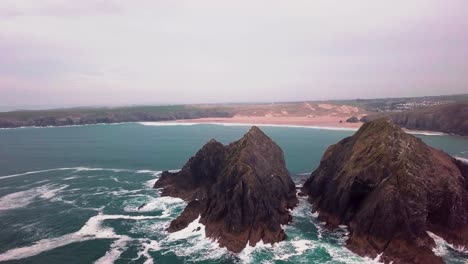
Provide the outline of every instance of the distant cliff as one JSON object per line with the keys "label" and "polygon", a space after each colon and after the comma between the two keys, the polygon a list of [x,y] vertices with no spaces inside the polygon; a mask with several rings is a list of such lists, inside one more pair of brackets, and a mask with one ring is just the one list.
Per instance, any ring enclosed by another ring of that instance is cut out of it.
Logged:
{"label": "distant cliff", "polygon": [[282,227],[291,221],[291,216],[288,210],[293,208],[297,203],[295,186],[286,168],[282,150],[272,140],[256,127],[252,127],[241,139],[226,146],[214,140],[209,142],[190,159],[180,171],[176,173],[164,172],[155,184],[154,188],[163,188],[162,195],[179,197],[189,202],[182,214],[170,224],[168,231],[173,232],[187,227],[189,223],[200,217],[200,222],[206,225],[206,236],[217,240],[221,246],[238,253],[248,244],[253,246],[260,241],[267,243],[279,242],[285,239],[286,235]]}
{"label": "distant cliff", "polygon": [[456,103],[418,109],[410,111],[384,114],[375,114],[363,117],[360,121],[368,122],[379,118],[383,116],[387,116],[392,119],[393,122],[405,128],[410,129],[431,131],[435,131],[466,136],[468,136],[468,103]]}
{"label": "distant cliff", "polygon": [[37,110],[31,111],[27,110],[7,112],[0,113],[0,128],[11,128],[29,126],[45,127],[46,126],[56,126],[79,125],[105,123],[140,122],[147,121],[167,121],[181,119],[190,119],[208,117],[231,117],[233,114],[221,108],[215,107],[203,107],[184,105],[169,105],[167,106],[140,106],[128,107],[106,108],[77,108],[44,110]]}
{"label": "distant cliff", "polygon": [[320,220],[326,222],[328,227],[333,229],[342,224],[349,225],[350,233],[347,243],[348,248],[360,255],[375,257],[380,254],[385,263],[443,263],[442,259],[433,253],[434,241],[426,231],[432,232],[454,245],[468,247],[468,165],[461,163],[445,153],[428,146],[421,140],[405,132],[396,125],[385,119],[379,119],[365,124],[351,137],[346,138],[328,148],[323,156],[319,166],[305,183],[302,191],[308,195],[319,215]]}

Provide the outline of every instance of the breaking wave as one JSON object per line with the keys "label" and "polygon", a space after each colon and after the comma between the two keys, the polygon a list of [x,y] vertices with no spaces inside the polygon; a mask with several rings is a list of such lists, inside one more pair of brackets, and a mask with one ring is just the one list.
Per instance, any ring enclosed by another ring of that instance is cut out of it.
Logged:
{"label": "breaking wave", "polygon": [[118,239],[111,245],[111,249],[97,262],[102,263],[110,263],[106,261],[118,258],[123,250],[126,244],[131,238],[127,236],[116,234],[112,228],[103,226],[102,223],[106,220],[114,219],[135,220],[143,220],[160,218],[160,216],[141,216],[119,215],[105,215],[101,213],[90,218],[79,231],[54,238],[43,239],[36,242],[29,246],[12,249],[0,254],[0,261],[16,260],[26,258],[37,255],[43,252],[47,251],[73,243],[97,239]]}
{"label": "breaking wave", "polygon": [[0,210],[8,210],[26,207],[28,205],[38,198],[46,200],[49,200],[54,197],[62,190],[68,187],[68,185],[57,185],[49,184],[22,191],[11,193],[4,196],[0,197]]}

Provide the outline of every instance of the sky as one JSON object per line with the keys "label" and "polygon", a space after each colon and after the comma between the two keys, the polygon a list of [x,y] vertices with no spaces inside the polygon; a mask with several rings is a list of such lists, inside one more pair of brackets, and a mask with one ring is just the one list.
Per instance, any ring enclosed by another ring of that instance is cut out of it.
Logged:
{"label": "sky", "polygon": [[293,0],[289,1],[263,0],[244,1],[196,0],[109,1],[99,0],[0,0],[0,108],[20,107],[148,104],[292,101],[414,96],[468,93],[468,0],[395,0],[391,1],[369,0]]}

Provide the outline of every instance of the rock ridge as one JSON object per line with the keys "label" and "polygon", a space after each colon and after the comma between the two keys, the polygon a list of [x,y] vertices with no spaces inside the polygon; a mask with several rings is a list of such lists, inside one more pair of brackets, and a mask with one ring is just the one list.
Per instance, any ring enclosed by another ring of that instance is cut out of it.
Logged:
{"label": "rock ridge", "polygon": [[240,252],[247,244],[253,246],[260,241],[267,243],[280,242],[287,237],[281,226],[290,222],[292,218],[288,210],[297,205],[295,185],[290,177],[285,165],[282,149],[258,128],[254,126],[239,140],[226,146],[213,139],[201,148],[184,166],[178,173],[164,172],[155,184],[154,188],[162,188],[162,195],[180,197],[189,203],[181,214],[170,225],[167,231],[172,232],[181,230],[200,216],[200,222],[206,226],[205,232],[207,237],[217,240],[220,245],[234,252]]}

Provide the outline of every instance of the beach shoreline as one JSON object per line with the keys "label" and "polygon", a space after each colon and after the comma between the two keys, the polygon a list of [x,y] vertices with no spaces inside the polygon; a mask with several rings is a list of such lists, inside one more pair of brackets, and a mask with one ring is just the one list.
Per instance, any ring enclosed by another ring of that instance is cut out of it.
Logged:
{"label": "beach shoreline", "polygon": [[188,123],[211,124],[228,124],[251,125],[266,125],[289,126],[312,127],[336,128],[339,129],[350,129],[357,130],[363,123],[360,122],[356,123],[348,123],[344,117],[323,116],[311,117],[298,117],[290,116],[286,117],[264,116],[236,116],[228,118],[208,118],[188,119],[184,119],[172,121],[172,123]]}

